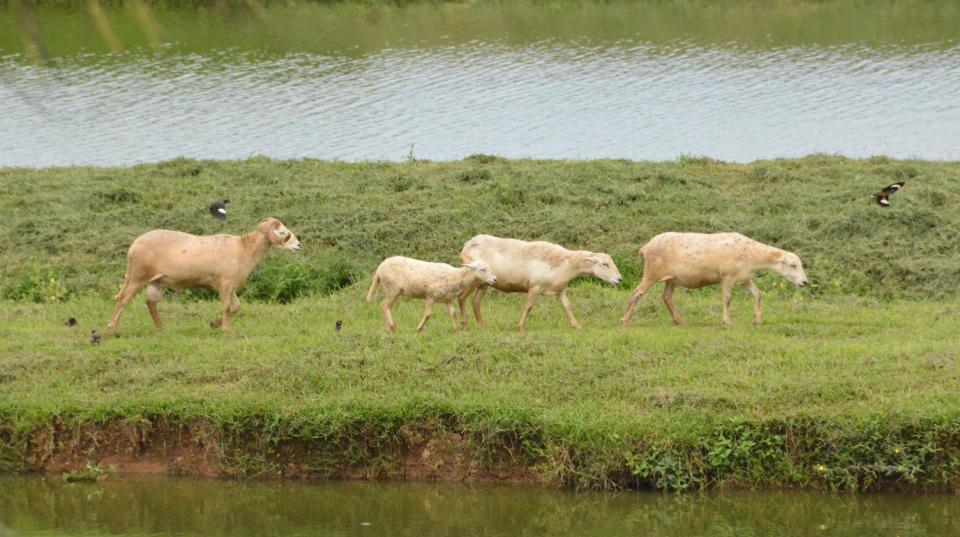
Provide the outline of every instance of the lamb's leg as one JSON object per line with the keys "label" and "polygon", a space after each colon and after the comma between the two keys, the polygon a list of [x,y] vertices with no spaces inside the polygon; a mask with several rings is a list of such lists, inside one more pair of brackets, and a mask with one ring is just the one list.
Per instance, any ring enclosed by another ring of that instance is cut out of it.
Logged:
{"label": "lamb's leg", "polygon": [[392,315],[391,310],[400,294],[396,292],[385,288],[385,297],[380,306],[384,317],[386,329],[392,332],[397,332],[397,326]]}
{"label": "lamb's leg", "polygon": [[754,305],[754,315],[753,322],[754,326],[760,326],[762,313],[761,306],[761,293],[752,280],[748,280],[743,286],[753,295],[755,300]]}
{"label": "lamb's leg", "polygon": [[722,285],[723,292],[722,296],[723,308],[723,323],[728,326],[733,325],[729,315],[729,308],[732,296],[732,282],[724,281]]}
{"label": "lamb's leg", "polygon": [[120,318],[126,306],[130,301],[140,290],[144,286],[146,282],[132,282],[128,280],[124,284],[120,292],[117,296],[117,303],[113,314],[111,320],[108,325],[109,332],[115,332]]}
{"label": "lamb's leg", "polygon": [[676,285],[674,281],[670,280],[665,283],[665,288],[662,297],[664,302],[668,308],[671,315],[672,320],[674,324],[679,325],[683,324],[683,320],[681,319],[672,299],[674,290]]}
{"label": "lamb's leg", "polygon": [[467,300],[469,296],[483,286],[472,284],[466,287],[457,298],[461,317],[461,323],[463,330],[468,330],[468,318],[466,306]]}
{"label": "lamb's leg", "polygon": [[566,293],[566,288],[557,295],[558,299],[563,307],[573,328],[580,331],[582,327],[575,317],[575,316],[572,310],[571,305]]}
{"label": "lamb's leg", "polygon": [[629,323],[636,305],[643,297],[650,287],[657,283],[656,279],[652,277],[648,277],[648,274],[645,270],[644,276],[637,288],[633,292],[626,311],[620,320],[621,325],[627,326]]}
{"label": "lamb's leg", "polygon": [[456,310],[451,300],[451,302],[446,303],[446,307],[451,319],[452,323],[452,328],[454,332],[458,332],[458,324],[456,318]]}
{"label": "lamb's leg", "polygon": [[148,309],[158,331],[163,329],[163,324],[159,316],[157,307],[157,303],[163,299],[164,292],[162,287],[156,284],[148,284],[146,293]]}
{"label": "lamb's leg", "polygon": [[429,297],[425,299],[424,313],[422,318],[419,324],[416,329],[417,332],[419,332],[423,329],[430,317],[432,313],[432,309],[434,300]]}
{"label": "lamb's leg", "polygon": [[[480,286],[473,295],[472,304],[474,313],[478,328],[484,328],[484,322],[481,315],[480,307],[480,303],[487,291],[487,286]],[[466,323],[465,319],[463,323]]]}
{"label": "lamb's leg", "polygon": [[539,289],[532,288],[528,290],[527,297],[527,301],[519,325],[519,331],[524,332],[526,328],[526,322],[530,312],[532,309],[536,299],[541,292]]}

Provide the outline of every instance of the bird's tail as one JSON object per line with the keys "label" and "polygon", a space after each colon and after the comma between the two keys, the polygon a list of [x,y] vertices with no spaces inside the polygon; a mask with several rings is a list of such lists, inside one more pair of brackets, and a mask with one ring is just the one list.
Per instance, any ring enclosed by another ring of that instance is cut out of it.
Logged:
{"label": "bird's tail", "polygon": [[373,277],[372,283],[367,294],[366,298],[368,302],[374,301],[380,282],[380,278],[379,273],[375,273]]}

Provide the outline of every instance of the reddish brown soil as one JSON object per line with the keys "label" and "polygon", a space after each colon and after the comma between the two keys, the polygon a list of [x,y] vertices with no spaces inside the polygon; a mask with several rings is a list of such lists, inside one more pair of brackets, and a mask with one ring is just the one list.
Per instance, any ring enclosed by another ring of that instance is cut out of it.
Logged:
{"label": "reddish brown soil", "polygon": [[57,421],[31,433],[27,439],[23,463],[31,471],[56,473],[79,470],[93,463],[107,471],[122,474],[167,474],[180,475],[280,477],[304,479],[386,479],[516,483],[538,483],[538,476],[507,448],[479,449],[460,432],[451,431],[444,427],[402,427],[393,441],[383,445],[356,439],[332,446],[296,438],[271,442],[268,447],[255,433],[232,435],[203,422],[180,424],[144,420],[136,422],[118,420],[105,423],[70,425]]}

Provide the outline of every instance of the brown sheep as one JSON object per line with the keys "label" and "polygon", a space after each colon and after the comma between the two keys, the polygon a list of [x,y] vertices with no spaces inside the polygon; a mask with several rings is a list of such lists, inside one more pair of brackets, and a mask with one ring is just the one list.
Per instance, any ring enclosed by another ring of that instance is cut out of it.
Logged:
{"label": "brown sheep", "polygon": [[247,277],[262,260],[271,246],[295,251],[300,249],[300,241],[276,218],[265,218],[252,232],[242,236],[220,234],[208,236],[198,236],[172,230],[155,230],[145,233],[134,240],[128,251],[128,261],[124,284],[116,296],[117,304],[108,327],[111,332],[115,332],[120,317],[127,304],[143,287],[147,285],[147,305],[157,329],[163,328],[156,306],[163,297],[163,288],[181,289],[203,287],[215,289],[220,295],[222,315],[210,323],[212,328],[219,326],[225,331],[229,329],[229,316],[239,311],[239,300],[235,292],[246,282]]}

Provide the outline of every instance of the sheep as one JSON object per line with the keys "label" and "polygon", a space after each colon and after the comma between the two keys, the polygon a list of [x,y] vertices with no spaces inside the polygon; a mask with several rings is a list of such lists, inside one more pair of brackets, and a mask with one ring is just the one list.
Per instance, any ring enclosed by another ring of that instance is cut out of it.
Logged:
{"label": "sheep", "polygon": [[[575,317],[566,293],[566,288],[571,280],[582,275],[593,275],[616,286],[620,284],[622,278],[612,258],[608,254],[585,251],[572,251],[556,244],[541,241],[531,242],[485,235],[477,235],[466,242],[460,254],[461,260],[466,263],[482,259],[488,263],[499,280],[492,287],[504,292],[527,292],[527,299],[519,325],[519,331],[525,331],[527,319],[537,297],[541,294],[555,294],[562,305],[573,328],[579,331],[582,327]],[[463,329],[467,329],[466,298],[475,291],[472,303],[478,328],[484,327],[480,309],[480,303],[487,290],[487,285],[469,287],[458,297],[461,313]]]}
{"label": "sheep", "polygon": [[425,299],[424,314],[415,331],[421,332],[431,315],[434,302],[446,303],[453,325],[453,331],[458,330],[453,302],[467,287],[485,284],[495,284],[498,280],[484,261],[476,261],[464,264],[461,268],[455,268],[448,264],[427,262],[406,257],[394,256],[383,261],[377,268],[367,295],[367,301],[371,302],[375,299],[378,287],[382,284],[384,292],[384,299],[380,306],[388,330],[395,332],[398,328],[390,312],[399,296]]}
{"label": "sheep", "polygon": [[668,308],[673,322],[678,325],[683,323],[671,299],[675,287],[698,288],[721,283],[723,291],[723,323],[730,326],[729,307],[733,285],[739,284],[749,291],[755,298],[753,324],[758,327],[761,322],[761,293],[752,280],[758,271],[764,269],[773,270],[797,286],[803,286],[808,282],[798,255],[756,241],[738,233],[720,233],[712,234],[668,232],[656,236],[639,250],[644,259],[644,269],[641,282],[633,292],[627,309],[620,321],[623,326],[628,326],[634,307],[650,287],[660,282],[665,282],[663,300]]}
{"label": "sheep", "polygon": [[276,218],[264,218],[254,231],[242,236],[220,234],[208,236],[198,236],[172,230],[155,230],[147,232],[135,239],[128,250],[125,280],[120,291],[115,297],[117,304],[108,327],[110,332],[115,332],[120,317],[127,304],[146,285],[147,305],[157,329],[163,328],[156,305],[163,297],[163,288],[179,289],[202,287],[213,288],[219,292],[222,314],[210,323],[211,329],[220,326],[223,331],[229,330],[229,316],[239,311],[239,300],[235,292],[245,283],[248,276],[261,261],[272,246],[297,251],[302,247],[295,235]]}

